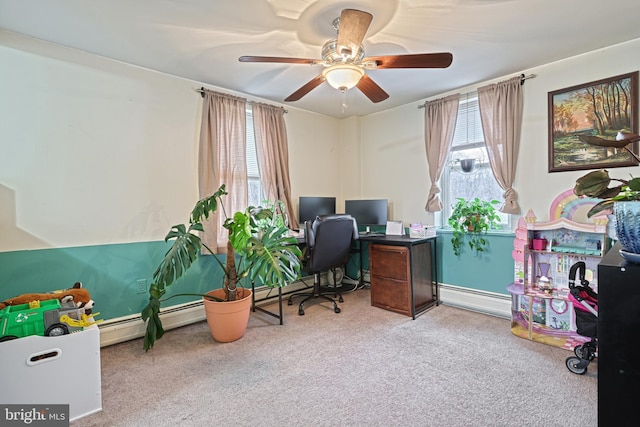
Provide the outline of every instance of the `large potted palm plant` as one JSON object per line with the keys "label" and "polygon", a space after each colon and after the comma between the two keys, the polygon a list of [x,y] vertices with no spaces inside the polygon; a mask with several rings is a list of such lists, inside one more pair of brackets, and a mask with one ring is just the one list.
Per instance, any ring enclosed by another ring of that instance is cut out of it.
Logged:
{"label": "large potted palm plant", "polygon": [[[198,233],[204,231],[203,222],[222,205],[221,197],[227,194],[224,183],[214,194],[198,201],[191,212],[188,224],[173,225],[164,240],[173,242],[154,273],[148,305],[142,310],[142,318],[147,324],[144,342],[144,348],[147,352],[164,333],[160,317],[160,303],[177,296],[192,295],[202,296],[208,322],[215,340],[225,342],[240,338],[244,334],[249,316],[251,290],[237,286],[243,278],[272,287],[281,287],[299,278],[301,266],[301,252],[294,237],[288,237],[281,202],[272,203],[267,207],[250,207],[225,219],[224,226],[228,233],[226,263],[222,262],[207,245],[203,243]],[[177,282],[196,261],[205,248],[224,272],[224,282],[221,287],[205,294],[178,294],[164,298],[168,286]],[[239,317],[241,325],[235,333],[230,333],[231,328],[223,325],[222,320],[213,318],[216,307]],[[241,307],[234,307],[241,302],[245,304]]]}

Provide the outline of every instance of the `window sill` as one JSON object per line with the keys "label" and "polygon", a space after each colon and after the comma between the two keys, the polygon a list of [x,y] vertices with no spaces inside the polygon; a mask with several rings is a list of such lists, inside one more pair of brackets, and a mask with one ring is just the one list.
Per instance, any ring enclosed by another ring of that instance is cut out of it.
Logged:
{"label": "window sill", "polygon": [[[486,235],[506,236],[515,238],[515,234],[512,230],[504,229],[494,229],[496,230],[491,230],[487,231]],[[436,229],[438,233],[448,234],[452,234],[453,232],[454,231],[450,228],[446,227],[438,227]]]}

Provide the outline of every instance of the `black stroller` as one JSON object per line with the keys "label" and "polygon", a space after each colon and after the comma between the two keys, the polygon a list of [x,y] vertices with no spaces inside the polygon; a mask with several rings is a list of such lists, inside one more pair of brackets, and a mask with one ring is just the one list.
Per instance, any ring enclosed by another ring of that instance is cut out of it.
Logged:
{"label": "black stroller", "polygon": [[[597,338],[598,296],[589,285],[589,281],[585,280],[586,264],[581,261],[576,263],[571,267],[569,275],[569,286],[570,292],[568,298],[573,304],[576,317],[576,331],[579,335],[590,338],[590,341],[576,346],[574,349],[575,356],[566,358],[566,366],[573,373],[582,375],[586,373],[589,363],[595,358],[597,349]],[[576,285],[576,273],[579,269],[580,284]]]}

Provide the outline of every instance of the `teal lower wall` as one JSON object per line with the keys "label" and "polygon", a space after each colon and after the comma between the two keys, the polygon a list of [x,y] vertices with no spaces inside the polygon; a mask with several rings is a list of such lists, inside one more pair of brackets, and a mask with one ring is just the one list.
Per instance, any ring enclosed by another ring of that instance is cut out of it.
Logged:
{"label": "teal lower wall", "polygon": [[486,236],[489,244],[485,252],[476,255],[466,247],[460,257],[454,255],[451,243],[451,232],[446,230],[439,230],[437,246],[438,262],[438,276],[441,283],[497,293],[508,294],[506,287],[514,281],[514,262],[512,256],[514,237],[514,233],[491,233]]}
{"label": "teal lower wall", "polygon": [[[164,241],[134,243],[8,252],[0,253],[0,300],[27,293],[44,292],[68,288],[79,281],[88,289],[95,304],[94,312],[100,312],[98,318],[106,320],[140,313],[148,299],[148,293],[138,293],[138,280],[146,280],[147,290],[151,283],[153,273],[161,260],[168,246]],[[205,293],[210,290],[221,287],[223,272],[210,255],[198,259],[196,263],[179,282],[171,286],[168,295],[180,293]],[[187,302],[199,299],[198,297],[176,297],[164,303],[163,307]]]}
{"label": "teal lower wall", "polygon": [[[514,274],[514,263],[512,257],[514,233],[490,233],[485,237],[489,243],[486,251],[477,255],[468,250],[464,250],[460,257],[454,255],[451,243],[451,232],[446,230],[438,230],[438,236],[436,244],[437,250],[437,269],[439,283],[504,294],[508,295],[506,287],[513,282]],[[359,254],[351,258],[346,270],[348,276],[355,279],[359,274]],[[362,256],[364,268],[368,269],[369,262],[368,243],[362,242],[363,251]]]}
{"label": "teal lower wall", "polygon": [[[0,253],[0,300],[26,293],[45,292],[67,288],[79,281],[88,289],[95,303],[95,311],[100,312],[98,318],[106,320],[139,314],[149,298],[147,293],[138,293],[138,281],[146,279],[147,289],[151,282],[153,273],[169,246],[163,241],[7,252]],[[466,251],[459,257],[454,256],[450,241],[451,233],[439,230],[437,242],[437,264],[439,281],[446,284],[506,294],[506,286],[513,281],[514,268],[511,253],[513,249],[513,234],[488,234],[489,250],[483,254],[476,256]],[[171,286],[168,295],[183,293],[205,293],[210,290],[221,287],[223,276],[221,269],[211,256],[199,257],[196,263],[179,282]],[[347,274],[354,278],[358,277],[359,255],[355,254],[347,266]],[[164,307],[196,300],[199,297],[176,297],[163,304]],[[363,262],[368,266],[368,247],[364,244]]]}

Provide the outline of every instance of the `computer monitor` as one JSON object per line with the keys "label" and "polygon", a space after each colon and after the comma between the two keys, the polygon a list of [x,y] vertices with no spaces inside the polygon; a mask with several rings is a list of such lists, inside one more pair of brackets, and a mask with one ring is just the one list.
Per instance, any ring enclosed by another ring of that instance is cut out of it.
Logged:
{"label": "computer monitor", "polygon": [[306,221],[311,221],[315,220],[317,216],[335,214],[336,212],[336,197],[311,197],[301,196],[299,199],[299,221],[300,227]]}
{"label": "computer monitor", "polygon": [[388,218],[388,199],[374,199],[370,200],[345,200],[345,213],[354,217],[358,225],[366,226],[371,225],[386,225]]}

